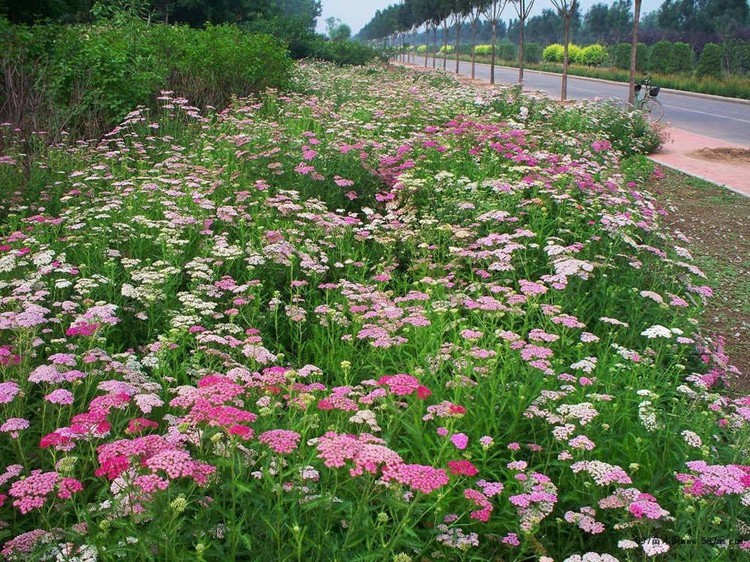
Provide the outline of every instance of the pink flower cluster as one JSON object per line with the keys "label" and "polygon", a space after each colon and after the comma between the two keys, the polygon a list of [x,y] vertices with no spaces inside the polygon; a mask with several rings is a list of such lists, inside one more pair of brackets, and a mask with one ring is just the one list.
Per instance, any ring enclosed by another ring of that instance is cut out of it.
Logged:
{"label": "pink flower cluster", "polygon": [[162,436],[156,435],[148,435],[129,440],[120,440],[102,445],[97,449],[98,461],[100,466],[95,472],[95,476],[104,476],[111,480],[119,477],[126,471],[133,469],[141,470],[145,468],[153,475],[162,470],[170,479],[185,478],[190,478],[200,485],[205,485],[209,477],[216,471],[215,467],[206,463],[194,460],[189,453],[180,446],[172,443]]}
{"label": "pink flower cluster", "polygon": [[479,509],[471,512],[470,516],[471,518],[482,522],[486,522],[489,520],[493,507],[488,497],[483,493],[477,490],[468,488],[464,490],[464,497],[467,499],[472,501]]}
{"label": "pink flower cluster", "polygon": [[13,505],[23,514],[44,506],[50,494],[57,490],[57,497],[63,499],[70,499],[74,493],[80,492],[84,488],[79,481],[73,478],[62,477],[56,472],[43,472],[39,470],[35,470],[27,477],[16,481],[10,486],[9,495],[14,498]]}
{"label": "pink flower cluster", "polygon": [[387,386],[392,393],[398,396],[407,396],[416,393],[419,399],[425,399],[431,395],[431,391],[426,387],[421,385],[416,377],[405,374],[399,374],[395,375],[387,375],[383,376],[378,380],[378,384]]}
{"label": "pink flower cluster", "polygon": [[[508,500],[517,508],[521,523],[521,530],[530,531],[552,512],[557,501],[557,488],[546,475],[534,472],[529,477],[524,479],[524,493],[512,496]],[[522,472],[519,476],[526,476]]]}
{"label": "pink flower cluster", "polygon": [[301,437],[299,433],[289,430],[270,430],[260,434],[258,440],[268,446],[274,451],[279,454],[287,454],[293,452],[298,446]]}
{"label": "pink flower cluster", "polygon": [[681,473],[676,475],[676,479],[686,485],[684,489],[686,494],[699,497],[708,495],[721,496],[731,494],[742,494],[750,489],[750,466],[732,464],[728,465],[709,465],[704,461],[690,461],[685,464],[693,472],[689,474]]}

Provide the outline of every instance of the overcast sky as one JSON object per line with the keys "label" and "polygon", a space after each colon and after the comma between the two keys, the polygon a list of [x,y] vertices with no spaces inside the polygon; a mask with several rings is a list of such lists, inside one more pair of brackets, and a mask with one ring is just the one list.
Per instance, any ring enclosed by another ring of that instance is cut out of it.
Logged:
{"label": "overcast sky", "polygon": [[[390,5],[398,3],[397,0],[322,0],[322,16],[318,21],[318,31],[325,32],[325,20],[330,16],[336,17],[351,27],[353,35],[357,33],[374,15],[377,10],[386,8]],[[642,0],[642,15],[656,9],[661,5],[663,0]],[[546,8],[554,8],[549,0],[536,0],[534,6],[534,16]],[[585,14],[590,6],[597,3],[610,4],[603,0],[580,0],[582,14]],[[513,9],[509,5],[503,15],[508,19],[515,16]]]}

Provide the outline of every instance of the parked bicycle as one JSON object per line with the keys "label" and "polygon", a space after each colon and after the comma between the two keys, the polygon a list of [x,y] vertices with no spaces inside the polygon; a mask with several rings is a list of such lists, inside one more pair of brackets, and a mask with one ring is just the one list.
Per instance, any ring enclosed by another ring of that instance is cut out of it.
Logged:
{"label": "parked bicycle", "polygon": [[660,87],[652,84],[650,74],[644,73],[643,79],[639,82],[635,84],[635,108],[645,113],[652,121],[660,121],[664,113],[664,108],[660,101],[656,99],[660,91]]}

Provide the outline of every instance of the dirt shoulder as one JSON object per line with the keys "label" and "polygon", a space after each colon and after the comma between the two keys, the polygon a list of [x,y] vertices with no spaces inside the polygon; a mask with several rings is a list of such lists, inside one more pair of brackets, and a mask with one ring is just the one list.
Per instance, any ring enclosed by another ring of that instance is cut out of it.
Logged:
{"label": "dirt shoulder", "polygon": [[[727,351],[734,365],[740,369],[742,377],[732,385],[739,390],[750,390],[750,198],[743,197],[718,186],[663,167],[664,178],[654,183],[650,189],[670,212],[667,221],[671,229],[680,231],[691,239],[690,249],[698,265],[708,276],[716,294],[709,302],[701,323],[707,334],[724,334]],[[706,153],[704,157],[720,158],[727,155]],[[750,175],[750,161],[747,166]]]}

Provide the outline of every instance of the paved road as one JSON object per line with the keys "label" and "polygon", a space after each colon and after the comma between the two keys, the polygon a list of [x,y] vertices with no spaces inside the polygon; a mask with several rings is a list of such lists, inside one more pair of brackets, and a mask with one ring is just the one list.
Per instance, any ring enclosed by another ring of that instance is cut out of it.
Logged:
{"label": "paved road", "polygon": [[[744,146],[750,146],[750,104],[697,96],[670,91],[666,92],[662,90],[658,97],[665,109],[664,121],[674,127]],[[568,88],[568,99],[595,98],[616,98],[627,101],[627,84],[583,79],[569,75]],[[524,89],[541,90],[548,92],[552,97],[559,97],[561,86],[561,76],[526,70],[524,70]],[[496,83],[516,83],[518,78],[518,70],[514,68],[496,67],[495,72]],[[489,65],[477,63],[476,68],[476,78],[489,81],[490,71]],[[461,61],[460,73],[469,76],[471,72],[471,63]],[[455,72],[455,61],[448,60],[448,71]],[[424,58],[417,58],[415,63],[424,65]],[[438,58],[437,65],[442,69],[442,61]],[[428,66],[433,66],[431,57],[428,62]]]}

